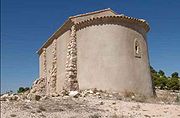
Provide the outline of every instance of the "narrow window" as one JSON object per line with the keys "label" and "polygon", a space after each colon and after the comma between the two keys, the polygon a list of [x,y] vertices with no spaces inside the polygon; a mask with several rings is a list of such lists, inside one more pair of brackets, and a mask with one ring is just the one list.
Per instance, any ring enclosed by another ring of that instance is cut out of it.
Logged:
{"label": "narrow window", "polygon": [[140,58],[141,56],[141,49],[139,41],[136,39],[135,40],[134,47],[134,51],[135,57],[136,57]]}

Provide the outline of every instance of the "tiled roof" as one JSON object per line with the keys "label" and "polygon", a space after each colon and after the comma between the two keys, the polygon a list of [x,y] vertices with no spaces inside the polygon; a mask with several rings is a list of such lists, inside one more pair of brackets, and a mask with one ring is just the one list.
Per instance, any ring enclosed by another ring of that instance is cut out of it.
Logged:
{"label": "tiled roof", "polygon": [[71,19],[74,18],[81,17],[85,16],[99,13],[107,11],[111,11],[113,13],[117,15],[118,14],[111,9],[109,8],[105,9],[92,12],[89,12],[84,14],[80,14],[73,16],[68,17]]}
{"label": "tiled roof", "polygon": [[[150,28],[149,27],[148,23],[143,19],[139,19],[127,16],[126,16],[123,14],[118,14],[114,12],[114,11],[109,8],[107,9],[105,9],[97,11],[87,13],[74,16],[69,17],[69,19],[54,33],[42,46],[37,52],[39,55],[42,51],[42,49],[48,47],[48,45],[52,42],[54,38],[59,38],[57,37],[64,33],[64,31],[70,29],[70,28],[73,24],[78,25],[83,24],[81,23],[86,23],[86,22],[98,19],[109,18],[117,18],[129,20],[131,22],[142,24],[140,25],[146,30],[144,31],[148,32]],[[79,17],[80,17],[96,14],[103,12],[105,12],[106,11],[112,11],[110,12],[114,13],[114,15],[106,16],[102,16],[90,18],[84,20],[79,22],[73,22],[72,18],[73,19]]]}

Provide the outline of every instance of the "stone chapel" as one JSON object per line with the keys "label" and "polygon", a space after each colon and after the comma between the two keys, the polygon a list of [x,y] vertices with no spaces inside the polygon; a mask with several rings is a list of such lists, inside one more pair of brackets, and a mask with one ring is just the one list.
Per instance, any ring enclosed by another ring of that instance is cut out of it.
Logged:
{"label": "stone chapel", "polygon": [[104,90],[121,92],[130,91],[136,93],[142,94],[146,96],[153,96],[153,90],[151,77],[150,72],[148,52],[147,39],[146,33],[150,30],[148,23],[144,20],[126,16],[123,14],[118,14],[112,10],[108,8],[103,10],[96,11],[69,17],[64,23],[41,47],[37,52],[39,56],[39,79],[34,82],[32,89],[34,93],[50,95],[59,93],[64,90],[69,91],[75,91],[77,90],[95,88]]}

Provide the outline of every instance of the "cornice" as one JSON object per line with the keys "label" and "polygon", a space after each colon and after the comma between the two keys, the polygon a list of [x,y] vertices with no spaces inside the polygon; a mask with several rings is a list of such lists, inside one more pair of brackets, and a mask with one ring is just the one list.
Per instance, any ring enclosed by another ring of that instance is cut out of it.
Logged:
{"label": "cornice", "polygon": [[71,19],[73,19],[74,18],[86,16],[95,14],[107,11],[111,11],[113,13],[117,15],[117,13],[111,9],[109,8],[105,9],[92,12],[89,12],[84,14],[80,14],[73,16],[68,17]]}
{"label": "cornice", "polygon": [[148,32],[150,29],[149,24],[143,19],[139,19],[131,17],[130,17],[123,15],[116,15],[114,16],[109,16],[97,17],[89,19],[76,23],[75,25],[80,28],[81,27],[85,27],[87,25],[91,25],[92,21],[97,21],[98,23],[98,20],[100,24],[104,24],[103,20],[104,21],[109,21],[118,23],[119,22],[126,22],[137,25],[141,27],[146,31],[144,32]]}
{"label": "cornice", "polygon": [[[90,26],[91,25],[95,22],[101,24],[105,24],[106,22],[107,21],[113,23],[114,21],[114,23],[123,25],[127,26],[129,24],[127,23],[132,24],[132,25],[128,27],[132,27],[134,25],[144,29],[145,32],[147,32],[151,29],[150,28],[148,24],[145,20],[141,19],[139,19],[123,15],[124,14],[120,15],[108,16],[96,17],[92,18],[79,22],[76,23],[71,20],[71,19],[79,16],[87,15],[89,14],[83,14],[81,15],[76,16],[72,17],[71,17],[56,31],[42,46],[37,52],[39,55],[41,54],[43,50],[41,49],[46,48],[52,43],[53,40],[57,38],[61,35],[68,30],[70,30],[72,25],[75,25],[77,29],[78,30],[84,27]],[[135,30],[141,32],[138,28],[134,27],[133,27]],[[96,11],[98,12],[90,12],[93,13],[102,12],[100,11]],[[104,9],[107,10],[112,10],[110,9]],[[101,10],[103,11],[105,10]],[[124,22],[126,23],[123,23]]]}

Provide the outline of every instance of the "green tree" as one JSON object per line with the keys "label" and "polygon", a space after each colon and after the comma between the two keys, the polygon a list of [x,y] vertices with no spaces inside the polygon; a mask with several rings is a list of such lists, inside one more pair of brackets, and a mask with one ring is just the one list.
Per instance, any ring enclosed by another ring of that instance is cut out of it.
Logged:
{"label": "green tree", "polygon": [[175,72],[171,74],[171,77],[174,78],[179,78],[178,73],[179,72]]}
{"label": "green tree", "polygon": [[160,71],[158,72],[160,76],[165,76],[165,74],[162,70],[158,70]]}
{"label": "green tree", "polygon": [[150,65],[150,69],[151,73],[157,73],[155,69],[151,66]]}
{"label": "green tree", "polygon": [[19,87],[18,91],[16,92],[21,93],[25,91],[24,87]]}
{"label": "green tree", "polygon": [[164,72],[161,70],[160,70],[157,72],[151,65],[150,68],[153,84],[154,83],[153,85],[156,87],[160,88],[161,89],[176,90],[180,90],[180,80],[179,76],[177,72],[172,73],[170,78],[169,76],[168,78],[166,77]]}
{"label": "green tree", "polygon": [[154,80],[154,82],[155,86],[161,89],[166,89],[167,88],[167,84],[168,80],[166,77],[158,77],[158,78]]}
{"label": "green tree", "polygon": [[18,88],[17,93],[20,93],[25,92],[31,89],[28,87],[23,88],[25,87],[19,87],[19,90]]}
{"label": "green tree", "polygon": [[180,90],[180,80],[177,78],[170,78],[168,81],[167,86],[169,90]]}

